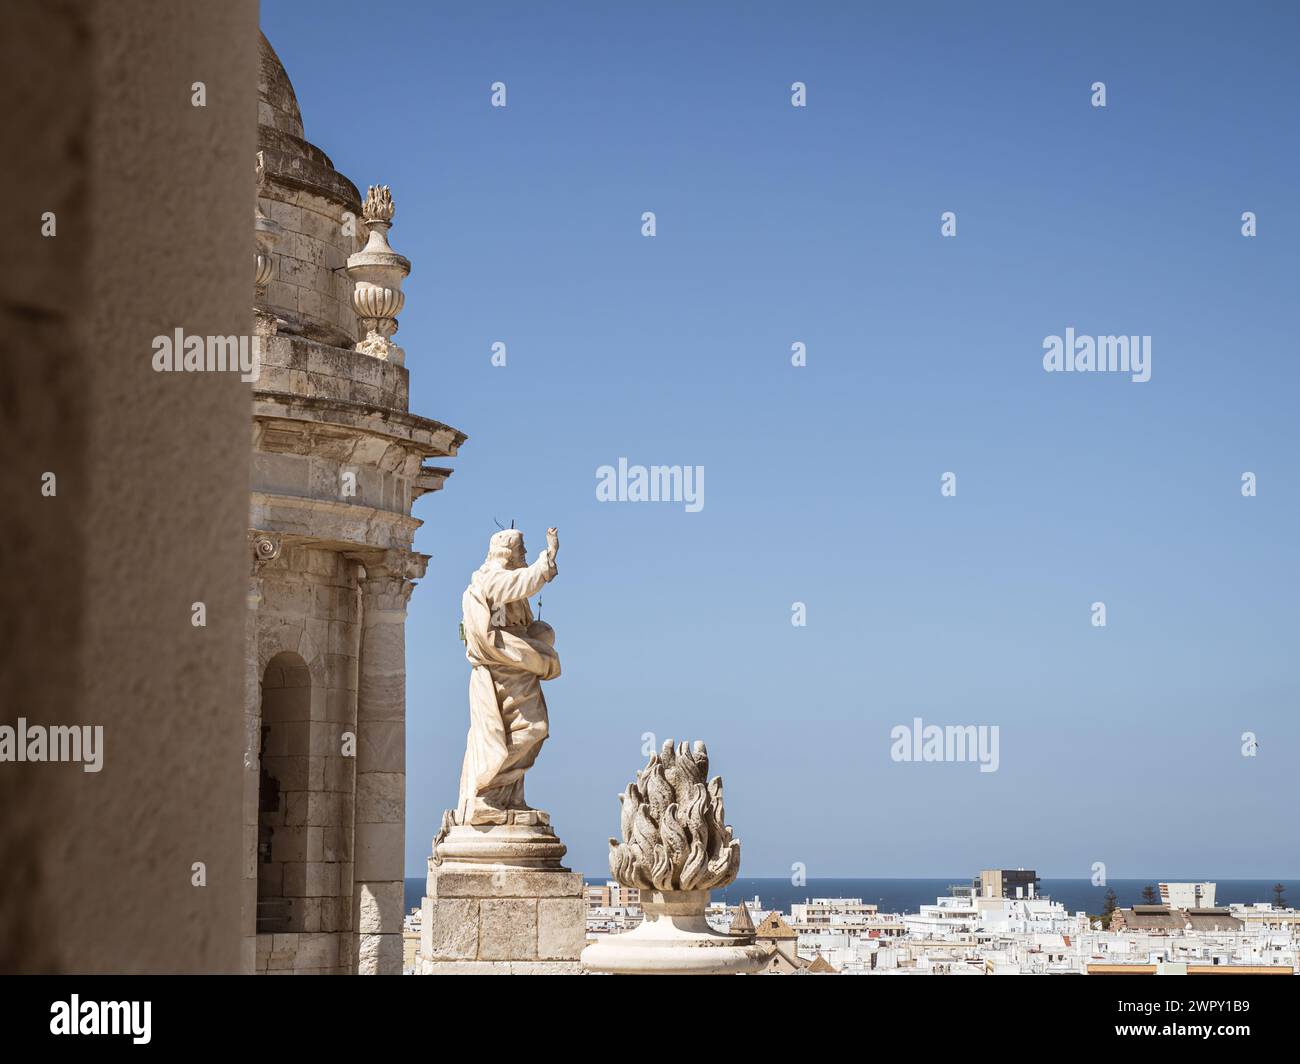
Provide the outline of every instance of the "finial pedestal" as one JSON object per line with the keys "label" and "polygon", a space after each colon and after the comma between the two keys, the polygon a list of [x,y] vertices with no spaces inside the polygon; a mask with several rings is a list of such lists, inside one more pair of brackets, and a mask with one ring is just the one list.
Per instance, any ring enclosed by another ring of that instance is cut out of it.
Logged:
{"label": "finial pedestal", "polygon": [[769,954],[767,948],[756,944],[753,933],[732,935],[716,931],[707,922],[705,912],[709,899],[709,890],[641,892],[641,905],[644,915],[643,922],[631,931],[603,937],[582,952],[582,963],[589,970],[606,973],[644,975],[739,974],[753,973],[765,964]]}

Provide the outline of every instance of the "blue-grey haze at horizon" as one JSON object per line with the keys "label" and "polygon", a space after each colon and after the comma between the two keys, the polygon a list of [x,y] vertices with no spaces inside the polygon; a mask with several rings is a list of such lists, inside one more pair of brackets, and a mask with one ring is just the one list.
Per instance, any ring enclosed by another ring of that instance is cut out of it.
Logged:
{"label": "blue-grey haze at horizon", "polygon": [[[790,904],[817,898],[857,898],[868,904],[876,904],[880,913],[916,913],[922,904],[934,904],[937,898],[950,894],[952,885],[968,885],[971,877],[937,878],[816,878],[796,887],[788,877],[742,877],[724,889],[711,891],[711,901],[729,904],[750,903],[756,895],[764,908],[790,913]],[[1156,879],[1124,879],[1097,886],[1087,879],[1042,879],[1039,888],[1040,894],[1062,904],[1068,912],[1102,913],[1108,889],[1114,889],[1119,907],[1143,904],[1143,887],[1158,888]],[[1273,880],[1233,880],[1216,882],[1216,906],[1223,907],[1233,904],[1274,903]],[[405,880],[405,912],[420,908],[427,881],[422,877]],[[1285,903],[1295,906],[1300,882],[1285,882]],[[586,876],[588,883],[603,884],[609,877],[601,874]]]}
{"label": "blue-grey haze at horizon", "polygon": [[[550,811],[575,869],[603,868],[620,792],[644,761],[642,735],[707,740],[749,872],[876,876],[1024,866],[1088,877],[1097,861],[1114,877],[1201,868],[1214,878],[1300,875],[1297,820],[1297,373],[1294,331],[1300,222],[1297,205],[1300,8],[1284,4],[371,4],[264,0],[262,23],[296,87],[307,133],[356,184],[389,183],[398,209],[390,241],[413,262],[399,336],[411,375],[411,409],[469,433],[445,491],[419,501],[416,547],[432,557],[408,611],[407,870],[420,876],[443,809],[454,804],[467,723],[468,666],[457,633],[461,593],[496,524],[517,521],[535,554],[549,524],[560,527],[559,579],[541,595],[565,670],[547,689],[553,732],[527,782],[530,801]],[[1152,380],[1042,371],[1042,339],[1065,332],[1152,336]],[[623,456],[633,463],[704,465],[706,507],[597,502],[594,470]],[[912,721],[999,726],[1000,767],[892,762],[889,730]],[[792,82],[808,84],[808,107],[790,107]],[[958,236],[940,237],[941,212],[957,213]],[[657,212],[658,236],[640,236],[642,211]],[[1092,82],[1107,83],[1107,108],[1090,107]],[[1241,212],[1257,213],[1259,236],[1241,236]],[[496,80],[508,85],[508,107],[488,106]],[[1242,472],[1258,475],[1258,497],[1240,495]],[[958,496],[940,497],[943,472],[957,473]],[[791,627],[793,602],[807,603],[807,628]],[[508,366],[490,365],[493,342],[508,344]],[[808,366],[789,365],[793,342],[807,344]],[[1258,735],[1258,757],[1242,757],[1242,733]],[[1090,625],[1094,601],[1106,602],[1108,626]]]}

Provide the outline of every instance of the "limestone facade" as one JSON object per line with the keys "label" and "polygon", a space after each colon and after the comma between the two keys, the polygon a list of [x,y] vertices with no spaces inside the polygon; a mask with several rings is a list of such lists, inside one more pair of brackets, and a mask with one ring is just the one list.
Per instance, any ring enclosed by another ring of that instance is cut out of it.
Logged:
{"label": "limestone facade", "polygon": [[[296,97],[279,59],[263,36],[259,85],[260,180],[256,229],[260,259],[254,307],[262,342],[260,375],[253,388],[244,777],[244,969],[259,972],[400,974],[402,966],[405,768],[405,617],[410,596],[429,559],[413,550],[415,499],[441,488],[451,471],[427,460],[454,456],[466,436],[453,428],[408,412],[408,372],[394,344],[366,348],[354,296],[357,257],[370,237],[369,219],[385,234],[393,212],[386,188],[362,202],[355,186],[305,136]],[[386,298],[362,302],[373,334],[378,304],[381,333],[395,332],[405,268],[395,271]]]}

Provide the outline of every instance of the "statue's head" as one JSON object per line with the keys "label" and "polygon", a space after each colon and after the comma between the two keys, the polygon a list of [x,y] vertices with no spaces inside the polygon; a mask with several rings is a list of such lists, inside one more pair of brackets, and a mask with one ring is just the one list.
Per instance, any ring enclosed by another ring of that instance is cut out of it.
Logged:
{"label": "statue's head", "polygon": [[498,564],[507,569],[521,568],[526,566],[525,546],[522,532],[512,528],[498,531],[491,537],[487,559],[488,563]]}

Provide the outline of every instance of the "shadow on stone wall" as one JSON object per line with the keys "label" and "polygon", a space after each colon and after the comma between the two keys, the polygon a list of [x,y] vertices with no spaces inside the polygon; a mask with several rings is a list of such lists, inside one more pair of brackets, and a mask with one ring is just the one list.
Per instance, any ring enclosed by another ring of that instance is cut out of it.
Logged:
{"label": "shadow on stone wall", "polygon": [[[11,156],[1,168],[7,214],[0,405],[6,427],[3,490],[4,609],[0,611],[0,725],[103,725],[103,769],[91,774],[77,764],[0,764],[0,971],[236,971],[239,965],[241,781],[250,387],[235,374],[153,372],[151,339],[182,327],[187,334],[251,335],[257,28],[256,0],[209,4],[145,0],[106,4],[21,0],[7,6],[0,56]],[[206,628],[191,625],[191,605],[205,603]],[[192,106],[192,85],[205,82],[206,107]],[[192,886],[194,862],[205,864],[207,886]],[[53,471],[57,495],[42,496],[42,477]],[[41,235],[46,211],[54,213],[55,236]]]}

